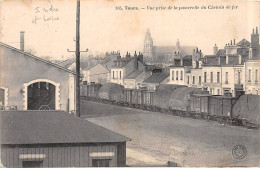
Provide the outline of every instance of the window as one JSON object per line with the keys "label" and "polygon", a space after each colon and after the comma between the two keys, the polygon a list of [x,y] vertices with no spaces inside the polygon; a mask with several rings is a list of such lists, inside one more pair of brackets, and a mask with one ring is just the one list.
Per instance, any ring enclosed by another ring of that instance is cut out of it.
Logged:
{"label": "window", "polygon": [[228,72],[226,72],[225,75],[225,84],[228,84]]}
{"label": "window", "polygon": [[255,81],[257,84],[258,80],[258,70],[256,70],[255,73]]}
{"label": "window", "polygon": [[207,74],[208,73],[204,72],[204,81],[206,84],[207,80]]}
{"label": "window", "polygon": [[183,71],[181,71],[181,76],[180,80],[183,80]]}
{"label": "window", "polygon": [[176,80],[178,80],[178,71],[176,71]]}
{"label": "window", "polygon": [[121,70],[120,72],[120,80],[121,78]]}
{"label": "window", "polygon": [[92,159],[92,167],[109,167],[109,163],[110,159]]}
{"label": "window", "polygon": [[199,76],[199,85],[201,85],[201,76]]}
{"label": "window", "polygon": [[220,81],[220,72],[217,72],[217,83],[221,82]]}
{"label": "window", "polygon": [[220,89],[217,90],[218,95],[220,95]]}
{"label": "window", "polygon": [[36,168],[43,167],[43,161],[23,161],[22,163],[22,167],[25,168]]}
{"label": "window", "polygon": [[172,71],[172,80],[174,80],[174,71]]}
{"label": "window", "polygon": [[241,83],[240,80],[241,79],[240,76],[241,78],[240,74],[241,74],[238,70],[238,79],[237,83],[240,84]]}
{"label": "window", "polygon": [[5,89],[0,88],[0,105],[6,106],[4,105],[6,105],[5,102]]}
{"label": "window", "polygon": [[251,82],[251,70],[249,68],[248,75],[248,82]]}
{"label": "window", "polygon": [[187,84],[189,84],[189,76],[187,76]]}
{"label": "window", "polygon": [[213,83],[213,72],[211,72],[211,83]]}
{"label": "window", "polygon": [[192,80],[192,84],[195,84],[195,76],[193,76]]}
{"label": "window", "polygon": [[115,78],[114,71],[113,72],[113,80]]}

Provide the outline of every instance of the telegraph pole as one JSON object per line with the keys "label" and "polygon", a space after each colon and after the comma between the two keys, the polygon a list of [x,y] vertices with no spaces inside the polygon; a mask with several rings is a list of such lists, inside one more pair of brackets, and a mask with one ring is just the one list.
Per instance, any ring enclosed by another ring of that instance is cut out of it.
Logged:
{"label": "telegraph pole", "polygon": [[76,116],[80,117],[80,0],[77,0],[77,4],[76,21],[76,53],[75,51],[76,55]]}
{"label": "telegraph pole", "polygon": [[[76,116],[80,117],[80,51],[81,53],[80,48],[80,0],[77,0],[76,18],[76,51],[70,51],[68,48],[68,52],[75,52],[76,56],[76,113],[75,111]],[[81,52],[87,52],[88,50],[84,51]]]}

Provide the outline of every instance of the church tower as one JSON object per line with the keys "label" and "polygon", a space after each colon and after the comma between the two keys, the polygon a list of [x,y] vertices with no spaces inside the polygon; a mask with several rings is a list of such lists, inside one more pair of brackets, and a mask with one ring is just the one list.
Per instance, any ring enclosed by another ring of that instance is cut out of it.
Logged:
{"label": "church tower", "polygon": [[147,30],[144,41],[144,48],[143,55],[144,57],[148,57],[152,58],[153,56],[152,52],[153,50],[153,40],[150,33],[149,29],[147,29]]}

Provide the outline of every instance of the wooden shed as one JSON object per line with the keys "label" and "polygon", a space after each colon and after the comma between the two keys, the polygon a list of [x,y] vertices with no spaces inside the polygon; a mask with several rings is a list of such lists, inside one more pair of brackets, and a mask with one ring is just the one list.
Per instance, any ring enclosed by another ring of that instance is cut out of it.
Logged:
{"label": "wooden shed", "polygon": [[16,168],[19,167],[93,167],[108,167],[126,166],[126,142],[130,140],[129,138],[106,129],[88,121],[83,120],[73,115],[60,111],[3,111],[0,113],[1,123],[1,162],[4,167]]}

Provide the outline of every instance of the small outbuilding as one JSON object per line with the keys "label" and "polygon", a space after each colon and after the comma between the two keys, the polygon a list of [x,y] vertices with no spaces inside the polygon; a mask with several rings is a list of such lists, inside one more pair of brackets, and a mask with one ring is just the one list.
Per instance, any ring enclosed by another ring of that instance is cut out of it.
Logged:
{"label": "small outbuilding", "polygon": [[77,117],[62,111],[3,111],[0,113],[1,129],[1,165],[4,167],[14,168],[23,167],[109,167],[126,166],[126,142],[130,140],[129,138]]}

